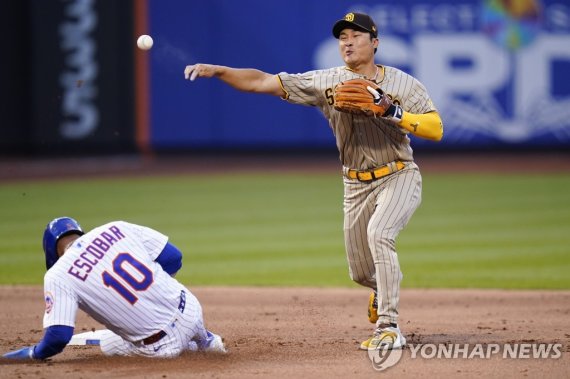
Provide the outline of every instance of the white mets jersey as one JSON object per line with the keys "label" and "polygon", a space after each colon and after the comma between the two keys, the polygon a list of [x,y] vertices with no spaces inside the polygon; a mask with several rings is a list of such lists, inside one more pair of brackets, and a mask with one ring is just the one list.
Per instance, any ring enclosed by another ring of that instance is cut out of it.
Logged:
{"label": "white mets jersey", "polygon": [[169,237],[149,228],[120,221],[116,221],[96,228],[77,239],[49,271],[45,274],[44,285],[46,308],[44,316],[44,328],[55,325],[75,326],[75,320],[78,307],[127,341],[136,342],[154,334],[171,322],[181,302],[180,296],[184,286],[165,272],[159,264],[154,261],[166,245]]}

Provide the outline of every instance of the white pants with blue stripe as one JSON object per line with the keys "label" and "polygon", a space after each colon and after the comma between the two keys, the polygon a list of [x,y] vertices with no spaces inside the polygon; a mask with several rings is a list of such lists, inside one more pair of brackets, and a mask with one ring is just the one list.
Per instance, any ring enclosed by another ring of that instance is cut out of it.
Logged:
{"label": "white pants with blue stripe", "polygon": [[100,348],[105,355],[140,356],[163,358],[175,357],[187,350],[195,351],[208,340],[207,332],[204,326],[202,308],[196,297],[188,291],[186,291],[186,302],[183,313],[177,310],[172,321],[162,330],[167,334],[156,342],[151,344],[146,345],[139,342],[134,343],[126,340],[109,330],[101,331],[100,337]]}

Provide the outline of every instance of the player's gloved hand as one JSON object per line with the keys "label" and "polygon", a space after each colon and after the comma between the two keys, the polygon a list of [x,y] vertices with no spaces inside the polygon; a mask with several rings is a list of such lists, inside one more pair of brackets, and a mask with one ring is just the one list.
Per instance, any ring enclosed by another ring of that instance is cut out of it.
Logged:
{"label": "player's gloved hand", "polygon": [[374,104],[380,106],[385,107],[386,102],[389,101],[389,104],[387,104],[387,108],[385,112],[380,116],[388,119],[393,122],[398,123],[402,120],[403,110],[400,106],[393,103],[386,97],[384,93],[381,93],[375,89],[370,86],[367,86],[367,90],[371,93],[374,99]]}
{"label": "player's gloved hand", "polygon": [[3,357],[11,359],[20,360],[35,359],[34,356],[34,346],[30,346],[32,347],[25,347],[15,351],[4,354]]}
{"label": "player's gloved hand", "polygon": [[403,113],[401,107],[392,103],[390,97],[384,93],[380,87],[375,82],[360,78],[345,81],[338,84],[334,89],[333,99],[334,101],[333,106],[337,111],[371,117],[382,117],[398,123],[401,119]]}

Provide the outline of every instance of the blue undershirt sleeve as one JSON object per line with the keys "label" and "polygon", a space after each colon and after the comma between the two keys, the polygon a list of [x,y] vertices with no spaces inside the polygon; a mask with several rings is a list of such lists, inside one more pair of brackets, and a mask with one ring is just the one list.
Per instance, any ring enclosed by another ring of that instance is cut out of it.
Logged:
{"label": "blue undershirt sleeve", "polygon": [[182,266],[182,253],[177,247],[172,244],[168,242],[164,248],[155,261],[160,264],[165,271],[172,276],[177,273]]}
{"label": "blue undershirt sleeve", "polygon": [[47,328],[43,337],[39,344],[35,346],[33,354],[35,359],[46,359],[61,352],[72,338],[74,329],[73,327],[61,325],[55,325]]}

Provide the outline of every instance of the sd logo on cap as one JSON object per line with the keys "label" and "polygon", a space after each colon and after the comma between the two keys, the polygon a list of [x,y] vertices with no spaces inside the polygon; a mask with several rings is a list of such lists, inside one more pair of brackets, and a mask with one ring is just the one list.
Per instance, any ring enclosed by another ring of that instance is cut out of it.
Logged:
{"label": "sd logo on cap", "polygon": [[375,38],[377,38],[377,28],[375,23],[369,15],[361,13],[351,13],[346,14],[344,18],[336,22],[333,27],[333,33],[334,37],[338,39],[342,30],[349,28],[350,29],[359,30],[367,32],[371,34]]}

